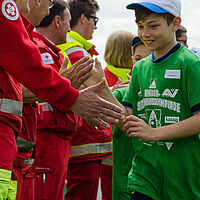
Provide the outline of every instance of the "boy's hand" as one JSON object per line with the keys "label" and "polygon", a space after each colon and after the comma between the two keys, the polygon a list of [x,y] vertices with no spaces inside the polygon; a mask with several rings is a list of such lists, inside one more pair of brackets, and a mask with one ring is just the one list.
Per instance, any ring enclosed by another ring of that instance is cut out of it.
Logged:
{"label": "boy's hand", "polygon": [[116,83],[112,88],[112,92],[116,89],[126,87],[128,87],[131,77],[127,72],[126,76],[127,75],[128,80],[122,83],[120,78],[119,77]]}
{"label": "boy's hand", "polygon": [[141,119],[136,117],[137,116],[129,115],[131,116],[127,116],[123,121],[125,123],[123,128],[126,133],[127,136],[130,137],[136,137],[146,142],[149,142],[156,141],[154,129],[152,128],[148,125]]}
{"label": "boy's hand", "polygon": [[110,126],[108,122],[115,123],[115,124],[119,123],[119,120],[123,120],[124,118],[124,113],[123,109],[119,107],[119,106],[109,102],[100,97],[97,93],[98,93],[105,88],[106,84],[104,77],[103,80],[99,83],[93,86],[91,86],[83,90],[81,90],[77,99],[70,109],[70,110],[78,116],[87,120],[97,125],[99,125],[98,124],[107,128],[111,127]]}
{"label": "boy's hand", "polygon": [[90,72],[90,77],[82,84],[86,87],[87,87],[97,84],[102,81],[103,76],[104,78],[104,73],[100,62],[99,62],[97,58],[95,60],[95,66]]}

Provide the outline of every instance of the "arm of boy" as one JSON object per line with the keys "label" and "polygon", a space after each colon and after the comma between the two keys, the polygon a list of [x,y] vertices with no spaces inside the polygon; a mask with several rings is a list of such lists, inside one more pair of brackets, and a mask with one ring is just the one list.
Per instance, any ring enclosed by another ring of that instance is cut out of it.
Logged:
{"label": "arm of boy", "polygon": [[[101,64],[98,60],[99,59],[95,59],[95,67],[91,70],[90,75],[90,77],[83,83],[84,87],[88,87],[90,86],[98,83],[104,79],[104,73]],[[112,93],[112,92],[109,88],[107,84],[104,89],[99,92],[98,93],[99,96],[105,100],[110,102],[118,106],[123,109],[124,112],[124,116],[128,116],[128,115],[132,114],[132,109],[128,110],[120,103],[117,100]],[[120,120],[119,123],[116,124],[116,126],[122,130],[123,130],[124,123],[123,120]],[[89,122],[87,124],[94,125]]]}
{"label": "arm of boy", "polygon": [[200,133],[200,112],[195,114],[191,117],[180,122],[170,125],[156,128],[152,128],[143,121],[143,120],[136,117],[132,115],[125,118],[124,123],[125,123],[124,127],[124,131],[126,131],[127,136],[132,137],[137,137],[142,140],[146,142],[149,142],[162,140],[175,139],[187,137]]}

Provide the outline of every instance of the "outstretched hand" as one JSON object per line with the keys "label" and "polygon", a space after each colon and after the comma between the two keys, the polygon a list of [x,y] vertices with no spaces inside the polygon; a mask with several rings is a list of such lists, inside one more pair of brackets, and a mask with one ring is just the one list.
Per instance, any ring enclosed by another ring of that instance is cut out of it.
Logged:
{"label": "outstretched hand", "polygon": [[126,130],[126,135],[129,137],[136,137],[146,142],[148,142],[155,141],[156,139],[154,131],[155,130],[148,125],[141,119],[135,116],[131,115],[129,116],[128,116],[122,121],[125,123],[123,129],[125,132]]}
{"label": "outstretched hand", "polygon": [[93,86],[91,86],[85,89],[81,90],[77,99],[70,109],[74,113],[78,116],[92,122],[93,123],[97,125],[101,125],[108,128],[109,126],[108,122],[114,123],[118,123],[120,119],[122,120],[124,119],[123,110],[119,107],[103,99],[96,94],[105,88],[106,82],[104,78],[103,79],[101,82]]}
{"label": "outstretched hand", "polygon": [[97,84],[102,81],[102,78],[104,78],[104,74],[101,64],[96,57],[95,61],[95,65],[94,68],[90,71],[90,75],[88,79],[86,81],[85,80],[83,84],[85,88],[93,85]]}
{"label": "outstretched hand", "polygon": [[67,68],[68,63],[68,59],[66,56],[63,62],[59,72],[62,77],[68,78],[71,82],[72,87],[76,88],[74,89],[79,89],[82,83],[89,78],[91,69],[92,69],[94,60],[89,58],[87,55],[86,57],[84,57],[72,65],[71,67]]}
{"label": "outstretched hand", "polygon": [[128,87],[131,77],[127,72],[126,76],[127,75],[128,80],[124,82],[121,82],[121,80],[119,77],[116,83],[112,88],[112,92],[116,89],[126,87]]}

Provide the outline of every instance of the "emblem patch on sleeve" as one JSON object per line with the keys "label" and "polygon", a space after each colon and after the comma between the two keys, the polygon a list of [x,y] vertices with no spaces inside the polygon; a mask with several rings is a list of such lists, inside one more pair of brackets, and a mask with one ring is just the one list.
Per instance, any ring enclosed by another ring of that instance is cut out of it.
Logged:
{"label": "emblem patch on sleeve", "polygon": [[17,20],[19,16],[19,12],[17,7],[14,1],[10,0],[4,0],[1,7],[2,12],[5,17],[10,20],[13,21]]}
{"label": "emblem patch on sleeve", "polygon": [[54,64],[53,58],[52,58],[51,54],[47,53],[42,53],[41,55],[43,63],[46,64]]}

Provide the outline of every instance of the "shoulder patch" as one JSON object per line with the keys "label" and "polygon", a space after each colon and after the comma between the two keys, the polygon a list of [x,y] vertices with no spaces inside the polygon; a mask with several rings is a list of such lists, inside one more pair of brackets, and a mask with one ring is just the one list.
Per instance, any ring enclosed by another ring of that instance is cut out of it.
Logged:
{"label": "shoulder patch", "polygon": [[14,1],[12,0],[4,0],[1,7],[2,12],[5,17],[10,20],[13,21],[17,20],[19,17],[19,12],[17,7]]}
{"label": "shoulder patch", "polygon": [[43,63],[46,64],[54,64],[54,62],[52,57],[50,53],[42,53],[41,55]]}

